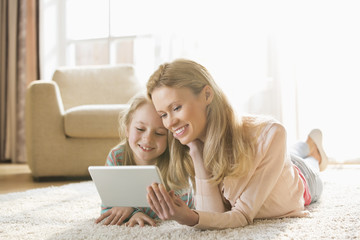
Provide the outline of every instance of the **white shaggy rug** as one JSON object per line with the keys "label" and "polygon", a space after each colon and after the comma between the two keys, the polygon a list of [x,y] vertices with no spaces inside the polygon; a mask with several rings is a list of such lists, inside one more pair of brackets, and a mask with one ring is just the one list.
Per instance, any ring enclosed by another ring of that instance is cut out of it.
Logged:
{"label": "white shaggy rug", "polygon": [[360,239],[360,165],[353,167],[340,167],[332,166],[322,173],[324,184],[324,191],[321,201],[308,207],[312,216],[305,218],[290,218],[267,220],[257,220],[254,224],[243,228],[220,230],[211,230],[203,231],[180,225],[173,221],[159,222],[157,227],[146,226],[129,228],[124,226],[107,226],[94,224],[94,220],[98,217],[100,209],[100,201],[93,183],[89,181],[80,183],[70,184],[59,187],[53,187],[31,190],[24,192],[6,194],[0,195],[0,239],[131,239],[271,239]]}

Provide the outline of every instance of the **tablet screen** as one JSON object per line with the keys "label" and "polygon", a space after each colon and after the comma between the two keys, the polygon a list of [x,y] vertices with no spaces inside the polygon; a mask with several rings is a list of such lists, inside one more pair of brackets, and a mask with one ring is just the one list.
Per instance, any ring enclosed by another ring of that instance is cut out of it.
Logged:
{"label": "tablet screen", "polygon": [[121,206],[124,207],[149,207],[149,205],[146,198],[147,192],[146,188],[155,182],[159,183],[163,183],[159,169],[153,165],[148,166],[91,166],[88,168],[89,172],[98,192],[102,202],[107,207]]}

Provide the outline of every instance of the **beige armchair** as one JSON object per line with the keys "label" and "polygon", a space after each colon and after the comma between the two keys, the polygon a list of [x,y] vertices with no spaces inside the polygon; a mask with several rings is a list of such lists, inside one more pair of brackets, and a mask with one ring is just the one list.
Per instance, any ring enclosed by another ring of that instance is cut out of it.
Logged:
{"label": "beige armchair", "polygon": [[145,89],[136,78],[133,67],[129,65],[118,65],[116,66],[95,66],[64,68],[56,70],[53,76],[53,80],[40,80],[32,82],[27,89],[26,102],[26,138],[27,160],[33,176],[36,179],[47,177],[88,177],[88,165],[104,165],[108,152],[119,142],[118,121],[120,110],[126,108],[128,100],[134,95]]}

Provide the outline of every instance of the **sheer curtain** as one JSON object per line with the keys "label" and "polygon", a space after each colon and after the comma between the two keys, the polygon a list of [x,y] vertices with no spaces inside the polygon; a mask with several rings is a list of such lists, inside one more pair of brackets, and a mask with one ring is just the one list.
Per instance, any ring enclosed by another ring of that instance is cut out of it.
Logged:
{"label": "sheer curtain", "polygon": [[304,139],[311,128],[317,127],[323,130],[325,147],[330,157],[337,162],[360,163],[360,150],[357,139],[360,134],[360,128],[358,124],[360,119],[360,112],[357,106],[360,101],[357,84],[360,79],[360,36],[358,32],[360,25],[359,4],[355,1],[313,1],[310,8],[306,2],[292,5],[287,14],[280,14],[274,19],[276,27],[272,33],[273,43],[272,47],[277,54],[273,59],[275,63],[274,71],[278,80],[282,98],[281,104],[283,116],[282,120],[287,125],[292,136]]}
{"label": "sheer curtain", "polygon": [[39,78],[38,74],[37,39],[37,9],[38,7],[37,0],[1,0],[0,8],[1,14],[1,43],[0,88],[1,94],[0,117],[0,155],[1,161],[22,162],[26,162],[25,143],[24,110],[25,112],[25,93],[27,84],[31,81]]}
{"label": "sheer curtain", "polygon": [[202,15],[200,21],[194,13],[194,21],[190,23],[182,43],[176,47],[182,46],[183,50],[180,55],[198,60],[212,72],[216,80],[226,93],[235,108],[240,114],[247,113],[271,115],[283,123],[288,130],[288,140],[290,144],[301,138],[305,140],[311,128],[319,128],[323,131],[325,148],[330,158],[336,162],[360,163],[360,150],[357,139],[360,134],[360,111],[358,107],[360,100],[359,88],[357,86],[360,79],[360,35],[357,30],[360,26],[359,4],[355,1],[302,1],[297,3],[286,1],[272,1],[264,4],[242,2],[238,5],[226,5],[227,0],[220,5],[214,5]]}

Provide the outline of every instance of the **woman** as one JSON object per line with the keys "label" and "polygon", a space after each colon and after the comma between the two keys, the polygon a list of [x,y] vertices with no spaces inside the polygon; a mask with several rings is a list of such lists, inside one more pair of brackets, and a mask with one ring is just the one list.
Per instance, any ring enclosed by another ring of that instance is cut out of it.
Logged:
{"label": "woman", "polygon": [[251,116],[247,116],[237,119],[226,97],[203,66],[193,61],[181,59],[161,65],[150,78],[147,84],[148,95],[152,100],[156,110],[162,119],[164,126],[174,134],[170,142],[171,161],[166,179],[171,188],[188,187],[190,178],[195,190],[195,202],[196,210],[192,210],[171,192],[167,192],[163,186],[155,184],[148,187],[148,202],[155,213],[162,219],[171,219],[183,224],[203,229],[240,227],[252,223],[255,218],[277,218],[289,216],[305,216],[304,206],[318,199],[322,191],[322,183],[317,173],[307,162],[315,163],[322,170],[326,167],[327,159],[322,147],[322,136],[320,130],[314,130],[305,143],[300,143],[297,147],[297,156],[293,154],[291,158],[286,149],[286,131],[281,124],[272,119]]}

